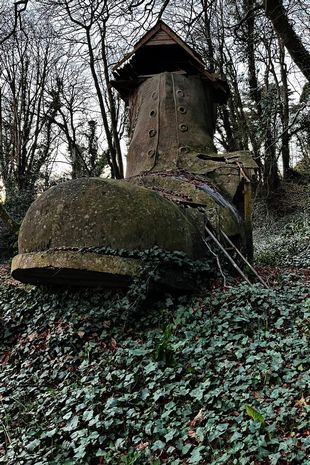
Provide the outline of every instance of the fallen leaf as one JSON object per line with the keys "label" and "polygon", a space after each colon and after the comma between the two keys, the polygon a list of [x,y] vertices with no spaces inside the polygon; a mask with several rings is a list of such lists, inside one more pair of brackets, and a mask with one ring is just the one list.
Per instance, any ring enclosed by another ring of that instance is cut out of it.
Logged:
{"label": "fallen leaf", "polygon": [[111,340],[111,348],[112,350],[116,350],[117,347],[117,343],[115,339],[113,337]]}
{"label": "fallen leaf", "polygon": [[28,335],[28,339],[29,341],[33,341],[37,336],[38,335],[36,331]]}
{"label": "fallen leaf", "polygon": [[3,355],[0,362],[1,365],[5,365],[7,364],[11,354],[11,352],[7,351],[3,353]]}
{"label": "fallen leaf", "polygon": [[302,395],[301,398],[298,400],[296,400],[295,405],[298,408],[303,408],[307,406],[308,405],[307,402],[304,397],[302,393]]}
{"label": "fallen leaf", "polygon": [[142,442],[137,446],[137,450],[143,450],[148,447],[149,443],[149,442]]}
{"label": "fallen leaf", "polygon": [[199,424],[203,421],[204,417],[204,408],[200,409],[198,413],[189,424],[189,426],[194,427],[198,424]]}

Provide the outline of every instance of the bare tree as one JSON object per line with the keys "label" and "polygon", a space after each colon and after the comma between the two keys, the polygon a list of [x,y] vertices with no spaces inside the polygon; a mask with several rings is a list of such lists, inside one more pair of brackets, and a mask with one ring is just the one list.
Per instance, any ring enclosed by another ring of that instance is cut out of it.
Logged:
{"label": "bare tree", "polygon": [[100,176],[108,164],[106,151],[100,147],[99,141],[97,123],[90,109],[93,104],[93,99],[91,94],[88,90],[88,80],[82,77],[79,69],[66,63],[57,70],[57,78],[54,87],[49,91],[50,97],[50,104],[53,108],[55,112],[51,116],[53,122],[60,130],[59,136],[63,135],[63,140],[67,145],[72,178],[76,178],[84,176]]}
{"label": "bare tree", "polygon": [[106,50],[106,38],[107,24],[113,8],[109,5],[107,1],[103,2],[98,0],[91,2],[85,0],[63,1],[56,0],[52,3],[57,7],[56,12],[62,19],[67,28],[72,28],[69,32],[70,40],[79,44],[81,56],[87,61],[92,78],[97,98],[108,147],[108,161],[111,167],[112,177],[117,178],[123,178],[123,163],[118,126],[117,116],[118,112],[117,107],[117,101],[109,84],[109,77],[108,60]]}
{"label": "bare tree", "polygon": [[[173,20],[181,35],[192,43],[193,47],[200,52],[212,70],[218,71],[227,79],[231,89],[231,97],[227,105],[219,108],[219,115],[216,139],[222,148],[229,151],[250,148],[260,166],[263,180],[267,189],[272,191],[279,182],[280,170],[285,178],[291,175],[292,161],[291,152],[291,137],[297,138],[302,130],[298,123],[305,112],[301,111],[297,118],[294,106],[300,91],[295,84],[295,74],[297,70],[284,48],[282,43],[265,14],[263,3],[257,0],[244,0],[240,3],[229,0],[192,0],[188,2],[174,2],[166,12],[165,18]],[[309,15],[303,1],[290,0],[290,15],[294,18],[296,31],[307,26]]]}
{"label": "bare tree", "polygon": [[25,30],[15,34],[1,46],[1,56],[0,79],[1,83],[0,102],[0,163],[1,177],[6,189],[7,201],[17,193],[27,195],[29,204],[35,194],[35,185],[40,176],[41,167],[50,160],[53,144],[53,134],[50,116],[53,112],[46,99],[46,90],[53,78],[53,71],[59,52],[51,35],[43,39],[42,30],[35,29],[30,16],[24,26]]}
{"label": "bare tree", "polygon": [[[1,45],[7,40],[14,35],[17,29],[18,25],[19,25],[21,29],[21,16],[22,12],[26,11],[28,3],[29,0],[20,0],[14,2],[14,18],[13,23],[8,32],[2,32],[1,36],[0,37],[0,45]],[[1,7],[1,13],[4,13],[4,8],[5,8],[2,4]]]}

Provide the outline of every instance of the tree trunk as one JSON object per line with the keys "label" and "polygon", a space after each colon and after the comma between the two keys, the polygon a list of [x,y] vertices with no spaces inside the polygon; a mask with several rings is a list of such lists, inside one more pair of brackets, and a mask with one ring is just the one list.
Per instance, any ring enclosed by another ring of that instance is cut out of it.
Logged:
{"label": "tree trunk", "polygon": [[3,206],[4,205],[0,204],[0,218],[4,224],[8,227],[8,229],[15,233],[16,232],[18,231],[19,227],[18,223],[11,217]]}
{"label": "tree trunk", "polygon": [[261,110],[261,93],[258,82],[257,75],[256,67],[255,48],[254,42],[255,34],[255,27],[254,4],[254,0],[245,0],[245,8],[246,12],[253,11],[253,13],[248,15],[246,21],[248,39],[246,43],[246,50],[248,69],[249,95],[251,99],[255,102],[256,113],[258,118],[261,118],[262,111]]}
{"label": "tree trunk", "polygon": [[271,124],[269,120],[267,123],[265,147],[266,153],[265,151],[264,170],[264,184],[266,191],[267,195],[276,190],[280,184],[280,180],[278,170],[277,159],[276,154],[276,150],[273,135],[272,137]]}
{"label": "tree trunk", "polygon": [[109,82],[109,76],[107,59],[105,42],[106,38],[106,31],[105,26],[101,32],[102,35],[101,40],[102,62],[103,60],[104,75],[107,89],[107,93],[109,105],[111,124],[111,131],[113,138],[113,145],[115,149],[115,155],[117,163],[119,176],[120,178],[124,178],[124,170],[123,166],[122,153],[121,149],[119,136],[117,128],[117,119],[115,101],[113,96],[112,89]]}
{"label": "tree trunk", "polygon": [[234,135],[232,127],[229,116],[229,112],[227,108],[224,105],[221,111],[223,121],[223,125],[226,135],[226,147],[225,147],[228,152],[238,151],[243,149],[238,142],[239,142]]}
{"label": "tree trunk", "polygon": [[287,49],[296,65],[297,65],[308,81],[310,82],[310,54],[303,44],[301,40],[294,30],[288,19],[282,0],[265,0],[265,11],[267,16],[271,21],[275,30],[281,39],[284,45]]}
{"label": "tree trunk", "polygon": [[290,171],[290,149],[289,144],[290,138],[289,131],[289,92],[287,76],[287,67],[285,61],[285,50],[283,45],[279,42],[280,50],[280,65],[282,86],[281,93],[281,108],[281,113],[282,129],[281,142],[282,144],[281,151],[283,167],[283,178],[285,179],[289,177]]}
{"label": "tree trunk", "polygon": [[117,162],[117,152],[110,129],[106,109],[102,92],[99,81],[99,78],[96,70],[95,63],[96,62],[92,45],[91,39],[90,28],[85,28],[86,36],[89,55],[89,60],[90,68],[97,95],[102,118],[105,132],[107,139],[112,164],[111,168],[112,172],[112,177],[117,179],[121,179],[123,177],[123,173],[121,173]]}

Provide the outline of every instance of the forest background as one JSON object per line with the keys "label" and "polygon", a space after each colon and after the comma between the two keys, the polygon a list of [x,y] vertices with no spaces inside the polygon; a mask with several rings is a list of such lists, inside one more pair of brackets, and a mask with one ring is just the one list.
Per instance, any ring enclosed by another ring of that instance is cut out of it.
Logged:
{"label": "forest background", "polygon": [[65,179],[87,176],[109,176],[120,179],[124,176],[127,136],[127,115],[123,103],[110,84],[113,66],[155,22],[162,18],[203,57],[209,70],[217,72],[228,81],[232,95],[227,104],[219,107],[216,137],[216,143],[220,151],[251,150],[260,168],[260,182],[267,194],[276,190],[281,181],[294,177],[299,169],[309,167],[310,137],[309,110],[310,89],[309,78],[309,34],[310,14],[307,0],[271,1],[244,0],[240,1],[218,0],[165,1],[151,0],[118,1],[100,0],[25,0],[16,2],[0,0],[0,172],[7,209],[20,219],[38,193]]}

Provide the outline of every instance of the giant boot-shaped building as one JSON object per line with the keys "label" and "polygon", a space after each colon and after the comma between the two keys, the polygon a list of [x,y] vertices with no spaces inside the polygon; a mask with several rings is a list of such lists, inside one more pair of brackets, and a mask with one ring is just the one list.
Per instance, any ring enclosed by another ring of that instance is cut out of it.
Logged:
{"label": "giant boot-shaped building", "polygon": [[[210,253],[209,232],[228,250],[234,245],[250,259],[252,254],[251,217],[252,184],[257,166],[249,152],[218,153],[213,143],[217,105],[225,103],[229,97],[228,85],[220,77],[207,71],[199,55],[186,44],[164,22],[158,22],[136,45],[133,51],[114,67],[114,79],[111,83],[125,101],[129,112],[129,143],[126,180],[110,180],[98,178],[83,178],[70,181],[49,189],[32,204],[23,221],[19,236],[19,253],[12,261],[12,275],[21,282],[114,287],[127,286],[138,272],[141,262],[133,253],[126,256],[118,251],[144,251],[156,246],[167,251],[182,251],[191,259],[202,259]],[[183,288],[185,284],[181,274],[166,274],[166,285]]]}

